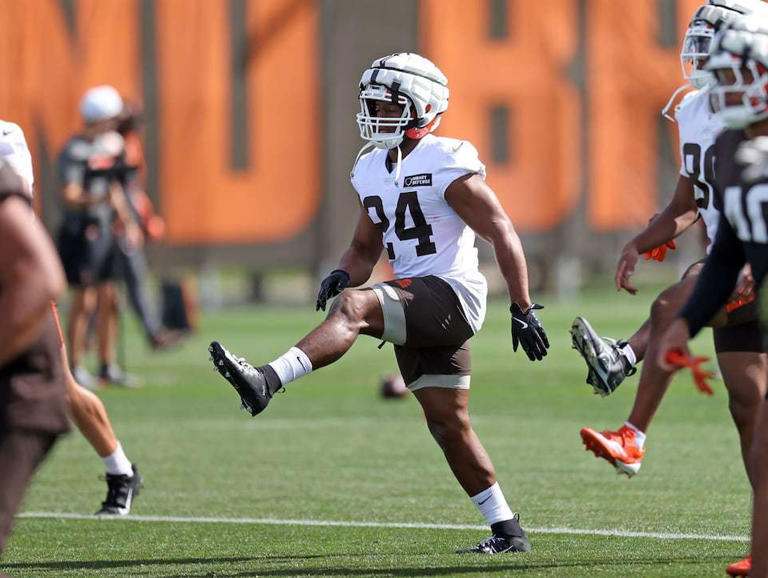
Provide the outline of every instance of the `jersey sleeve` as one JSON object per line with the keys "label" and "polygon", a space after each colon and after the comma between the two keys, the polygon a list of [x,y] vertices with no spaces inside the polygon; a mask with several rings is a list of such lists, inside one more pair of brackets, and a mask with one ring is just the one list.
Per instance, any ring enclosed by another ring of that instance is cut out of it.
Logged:
{"label": "jersey sleeve", "polygon": [[5,127],[0,138],[0,156],[10,167],[15,173],[23,179],[28,188],[27,193],[31,196],[33,191],[34,181],[32,161],[31,155],[27,145],[23,131],[20,126],[10,123],[5,123]]}
{"label": "jersey sleeve", "polygon": [[444,199],[447,188],[457,179],[468,174],[479,174],[484,180],[486,177],[486,169],[484,164],[480,161],[478,153],[474,146],[470,143],[466,141],[460,141],[453,149],[448,151],[446,159],[437,174],[439,180],[437,190],[440,197]]}

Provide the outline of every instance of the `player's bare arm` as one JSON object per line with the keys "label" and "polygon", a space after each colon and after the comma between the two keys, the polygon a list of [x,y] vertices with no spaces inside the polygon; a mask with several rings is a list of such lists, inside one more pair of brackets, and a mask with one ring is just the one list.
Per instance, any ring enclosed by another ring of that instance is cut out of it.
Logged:
{"label": "player's bare arm", "polygon": [[529,294],[527,268],[522,244],[510,220],[493,191],[479,174],[468,174],[456,180],[447,187],[445,195],[446,200],[467,225],[493,246],[496,258],[507,285],[511,303],[513,348],[516,352],[519,343],[531,361],[540,360],[547,355],[549,344],[546,334],[533,310],[543,308],[532,302]]}
{"label": "player's bare arm", "polygon": [[349,247],[340,260],[338,269],[346,271],[350,277],[350,286],[355,287],[363,284],[368,280],[383,250],[381,232],[370,218],[366,210],[362,206],[354,234]]}
{"label": "player's bare arm", "polygon": [[328,275],[321,283],[316,302],[316,310],[325,310],[327,301],[339,294],[348,286],[355,287],[363,284],[368,280],[379,258],[383,249],[380,231],[371,220],[362,205],[357,225],[350,246],[342,257],[337,268]]}
{"label": "player's bare arm", "polygon": [[630,279],[633,274],[640,255],[677,237],[695,223],[698,218],[698,210],[695,199],[693,181],[689,178],[681,175],[678,180],[674,195],[669,203],[660,214],[653,218],[645,229],[626,244],[623,249],[616,270],[615,280],[617,291],[623,289],[632,294],[636,294],[637,290],[631,283]]}
{"label": "player's bare arm", "polygon": [[65,284],[63,272],[52,243],[38,220],[31,218],[31,209],[24,199],[14,197],[0,203],[0,285],[4,289],[0,293],[0,318],[3,322],[0,326],[0,365],[13,358],[30,345],[37,336],[50,312],[50,303],[64,288]]}
{"label": "player's bare arm", "polygon": [[64,202],[69,208],[76,209],[82,209],[102,201],[93,199],[87,195],[83,187],[77,183],[71,182],[64,185],[61,191],[61,195]]}
{"label": "player's bare arm", "polygon": [[517,303],[523,311],[527,311],[532,303],[529,293],[527,267],[522,245],[513,225],[494,192],[478,174],[470,174],[455,180],[446,190],[445,197],[447,201],[456,212],[475,232],[492,245],[500,270],[506,281],[511,302]]}

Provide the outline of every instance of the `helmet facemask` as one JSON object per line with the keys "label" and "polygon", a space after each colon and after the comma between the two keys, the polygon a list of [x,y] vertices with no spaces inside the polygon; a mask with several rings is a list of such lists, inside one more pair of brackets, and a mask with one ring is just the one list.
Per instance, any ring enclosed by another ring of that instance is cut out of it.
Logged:
{"label": "helmet facemask", "polygon": [[710,61],[708,68],[714,75],[718,83],[711,89],[709,97],[710,108],[729,128],[738,129],[744,128],[758,121],[768,118],[768,68],[753,59],[740,57],[727,52],[721,52]]}
{"label": "helmet facemask", "polygon": [[704,67],[708,59],[716,27],[704,20],[693,20],[689,26],[686,32],[680,57],[683,76],[693,87],[701,89],[713,83],[713,77]]}
{"label": "helmet facemask", "polygon": [[[359,99],[361,110],[356,116],[361,138],[366,141],[381,149],[391,149],[399,146],[402,142],[406,135],[406,130],[413,125],[412,110],[412,105],[410,100],[402,94],[392,92],[386,86],[369,84],[360,91]],[[388,102],[402,106],[402,114],[398,117],[379,117],[376,111],[376,102]]]}

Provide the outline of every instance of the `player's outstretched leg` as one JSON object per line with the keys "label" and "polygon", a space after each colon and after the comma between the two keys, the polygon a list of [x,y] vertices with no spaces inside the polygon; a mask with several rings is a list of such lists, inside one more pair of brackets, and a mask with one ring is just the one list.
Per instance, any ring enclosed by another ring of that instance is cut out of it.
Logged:
{"label": "player's outstretched leg", "polygon": [[511,511],[496,480],[494,467],[482,444],[471,426],[468,408],[469,390],[425,387],[415,390],[414,394],[423,408],[429,430],[443,451],[447,461],[456,478],[491,527],[492,535],[475,546],[459,551],[463,553],[498,554],[508,552],[522,552],[531,550],[530,542],[519,523],[519,515]]}
{"label": "player's outstretched leg", "polygon": [[103,403],[95,394],[78,384],[70,371],[65,346],[61,346],[61,354],[67,386],[67,396],[73,421],[82,434],[95,450],[106,469],[107,496],[97,513],[101,515],[126,515],[130,512],[133,501],[143,486],[143,480],[135,464],[130,462],[113,430]]}
{"label": "player's outstretched leg", "polygon": [[650,328],[650,321],[646,320],[634,335],[627,340],[616,340],[606,337],[600,337],[585,318],[579,316],[572,322],[571,332],[573,348],[579,352],[587,365],[588,369],[587,383],[593,387],[594,393],[603,396],[609,395],[623,382],[626,377],[633,375],[636,371],[636,365],[643,359],[646,350]]}
{"label": "player's outstretched leg", "polygon": [[753,442],[750,455],[754,492],[752,530],[752,572],[748,575],[763,578],[768,576],[768,400],[761,404]]}
{"label": "player's outstretched leg", "polygon": [[361,333],[378,337],[382,335],[384,327],[384,319],[379,301],[374,292],[370,290],[348,289],[341,293],[334,302],[325,320],[298,343],[277,359],[267,364],[255,367],[245,360],[229,352],[221,343],[214,341],[209,346],[210,357],[215,369],[234,387],[241,399],[242,407],[254,416],[264,410],[275,393],[290,382],[306,375],[312,371],[333,363],[346,353]]}
{"label": "player's outstretched leg", "polygon": [[582,440],[587,450],[611,463],[618,471],[632,477],[639,471],[645,451],[645,433],[667,389],[673,374],[660,368],[656,362],[659,339],[673,320],[695,285],[697,275],[692,273],[678,283],[663,291],[654,302],[651,308],[649,340],[633,407],[628,420],[618,431],[608,430],[600,432],[587,427],[581,429]]}

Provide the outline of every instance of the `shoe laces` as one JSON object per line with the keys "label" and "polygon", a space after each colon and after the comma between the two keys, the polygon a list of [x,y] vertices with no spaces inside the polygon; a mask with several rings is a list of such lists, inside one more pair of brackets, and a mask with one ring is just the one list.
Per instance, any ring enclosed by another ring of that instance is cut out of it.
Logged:
{"label": "shoe laces", "polygon": [[101,507],[125,507],[125,503],[127,495],[126,488],[131,477],[126,474],[119,475],[107,474],[104,476],[100,476],[99,480],[106,481],[108,488],[107,496]]}

